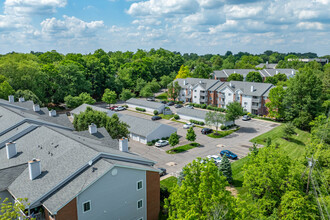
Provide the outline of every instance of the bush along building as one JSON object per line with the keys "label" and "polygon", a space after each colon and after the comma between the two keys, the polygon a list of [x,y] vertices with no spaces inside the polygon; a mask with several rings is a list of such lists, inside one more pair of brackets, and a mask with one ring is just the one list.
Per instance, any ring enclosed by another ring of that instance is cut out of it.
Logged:
{"label": "bush along building", "polygon": [[53,220],[116,219],[158,219],[160,203],[160,192],[159,171],[154,166],[154,162],[129,152],[128,140],[124,138],[118,141],[112,139],[103,128],[98,128],[93,124],[89,125],[89,131],[78,132],[65,125],[64,119],[68,120],[67,116],[58,116],[55,111],[49,111],[39,107],[30,102],[17,103],[0,100],[0,199],[8,198],[12,203],[21,198],[27,198],[29,203],[25,205],[27,215],[39,219]]}
{"label": "bush along building", "polygon": [[247,82],[241,81],[237,81],[223,82],[219,80],[205,79],[187,78],[185,79],[178,79],[174,80],[177,81],[181,87],[181,90],[179,96],[179,101],[210,105],[215,106],[221,108],[225,108],[231,102],[236,101],[240,103],[244,110],[253,114],[264,115],[268,114],[265,104],[268,100],[269,90],[274,87],[272,84],[266,83]]}

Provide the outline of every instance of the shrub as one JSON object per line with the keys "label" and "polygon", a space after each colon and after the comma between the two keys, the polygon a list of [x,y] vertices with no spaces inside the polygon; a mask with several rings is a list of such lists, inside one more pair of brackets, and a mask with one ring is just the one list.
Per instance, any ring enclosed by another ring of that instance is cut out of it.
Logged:
{"label": "shrub", "polygon": [[153,140],[152,141],[153,145],[154,144],[158,141],[159,141],[159,139],[155,139]]}
{"label": "shrub", "polygon": [[124,105],[122,106],[126,108],[126,109],[129,108],[128,105]]}
{"label": "shrub", "polygon": [[194,103],[189,103],[189,106],[194,106]]}
{"label": "shrub", "polygon": [[152,146],[154,144],[151,142],[147,142],[148,147],[149,146]]}
{"label": "shrub", "polygon": [[257,116],[254,114],[250,114],[250,117],[255,118]]}
{"label": "shrub", "polygon": [[138,111],[145,112],[147,110],[143,108],[136,107],[137,112]]}
{"label": "shrub", "polygon": [[211,110],[215,110],[215,107],[210,105],[209,105],[205,108]]}
{"label": "shrub", "polygon": [[162,137],[161,140],[168,140],[170,138],[168,137]]}
{"label": "shrub", "polygon": [[158,115],[158,111],[156,110],[153,111],[154,115]]}
{"label": "shrub", "polygon": [[220,129],[221,127],[221,130],[226,130],[228,128],[224,125],[221,125]]}
{"label": "shrub", "polygon": [[200,106],[202,109],[206,109],[207,105],[206,104],[202,104]]}
{"label": "shrub", "polygon": [[193,120],[191,118],[190,122],[198,125],[203,125],[201,126],[205,125],[205,123],[201,121]]}
{"label": "shrub", "polygon": [[176,114],[174,115],[174,119],[178,120],[179,118],[180,120],[180,116]]}

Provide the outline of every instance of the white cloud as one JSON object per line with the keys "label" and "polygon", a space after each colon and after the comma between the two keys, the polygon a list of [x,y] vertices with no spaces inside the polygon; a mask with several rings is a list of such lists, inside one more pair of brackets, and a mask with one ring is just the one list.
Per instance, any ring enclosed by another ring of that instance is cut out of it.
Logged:
{"label": "white cloud", "polygon": [[323,24],[319,22],[299,22],[297,25],[298,28],[308,30],[323,30],[324,28],[323,29]]}
{"label": "white cloud", "polygon": [[86,37],[95,35],[95,31],[99,29],[104,27],[104,25],[103,21],[96,21],[86,22],[77,18],[73,16],[71,17],[64,15],[62,20],[57,19],[53,17],[54,18],[49,18],[41,22],[42,32],[45,36],[52,37],[65,37],[63,38],[72,37]]}
{"label": "white cloud", "polygon": [[238,19],[249,18],[257,16],[262,10],[263,8],[260,6],[248,6],[235,5],[231,6],[226,6],[224,10],[228,18],[233,19]]}

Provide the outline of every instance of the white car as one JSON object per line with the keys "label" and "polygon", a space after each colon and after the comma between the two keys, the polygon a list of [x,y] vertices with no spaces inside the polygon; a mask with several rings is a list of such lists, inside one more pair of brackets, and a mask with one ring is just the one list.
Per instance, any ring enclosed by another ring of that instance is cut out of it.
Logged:
{"label": "white car", "polygon": [[115,111],[119,111],[126,110],[126,108],[122,106],[121,106],[114,108]]}
{"label": "white car", "polygon": [[208,155],[207,158],[209,159],[213,159],[216,164],[220,164],[221,162],[221,158],[217,155]]}
{"label": "white car", "polygon": [[155,146],[159,147],[168,145],[170,143],[166,140],[160,140],[156,142],[155,145]]}
{"label": "white car", "polygon": [[189,105],[187,105],[183,107],[190,109],[194,109],[194,107]]}
{"label": "white car", "polygon": [[192,127],[194,127],[194,123],[187,123],[183,125],[184,130],[185,129],[188,129]]}

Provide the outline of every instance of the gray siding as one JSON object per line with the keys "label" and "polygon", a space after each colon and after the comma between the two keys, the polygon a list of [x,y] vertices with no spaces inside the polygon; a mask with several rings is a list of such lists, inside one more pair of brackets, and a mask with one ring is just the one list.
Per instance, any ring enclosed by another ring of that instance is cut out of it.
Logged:
{"label": "gray siding", "polygon": [[[146,219],[146,171],[117,167],[116,166],[77,197],[77,202],[78,220],[85,220],[96,219],[101,220],[114,220],[123,219],[128,220],[141,218]],[[91,201],[91,209],[89,212],[83,213],[82,207],[84,202]],[[143,180],[143,188],[137,192],[137,183],[139,180]],[[143,198],[143,208],[137,210],[137,201]],[[117,174],[112,176],[112,174],[115,168],[117,170]]]}
{"label": "gray siding", "polygon": [[147,141],[151,141],[157,139],[161,139],[163,137],[169,137],[172,133],[177,132],[177,129],[173,127],[164,125],[161,126],[157,129],[147,136]]}

